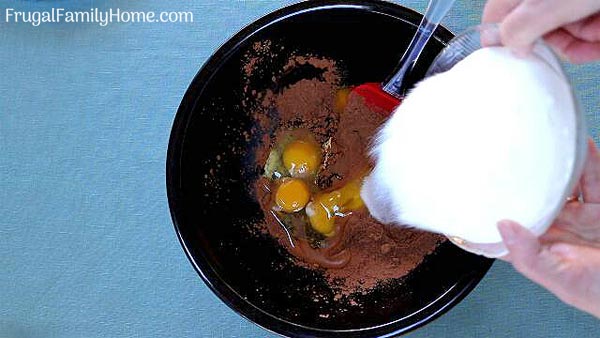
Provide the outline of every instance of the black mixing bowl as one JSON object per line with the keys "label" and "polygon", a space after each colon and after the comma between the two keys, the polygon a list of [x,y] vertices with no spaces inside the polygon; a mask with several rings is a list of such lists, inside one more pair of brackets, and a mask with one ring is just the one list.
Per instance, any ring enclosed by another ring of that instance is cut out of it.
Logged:
{"label": "black mixing bowl", "polygon": [[[273,85],[270,67],[280,67],[289,53],[317,55],[337,60],[344,68],[347,83],[354,84],[384,80],[392,72],[414,33],[421,17],[418,13],[391,3],[372,0],[361,1],[327,0],[303,2],[272,13],[245,28],[220,48],[197,74],[185,95],[177,113],[172,130],[167,159],[167,189],[172,218],[181,243],[190,260],[207,285],[233,310],[268,330],[294,337],[322,336],[337,337],[359,337],[388,336],[404,333],[432,320],[457,303],[474,288],[492,264],[491,260],[469,254],[446,242],[402,280],[364,295],[354,296],[359,306],[351,306],[334,300],[334,294],[321,273],[295,265],[287,252],[271,237],[255,233],[252,226],[264,219],[249,184],[262,172],[252,155],[260,137],[248,140],[247,135],[256,123],[251,111],[241,103],[248,99],[243,89],[244,56],[251,50],[254,43],[269,39],[274,45],[286,47],[251,81],[252,88],[265,89]],[[453,35],[441,26],[420,60],[422,75],[435,56]]]}

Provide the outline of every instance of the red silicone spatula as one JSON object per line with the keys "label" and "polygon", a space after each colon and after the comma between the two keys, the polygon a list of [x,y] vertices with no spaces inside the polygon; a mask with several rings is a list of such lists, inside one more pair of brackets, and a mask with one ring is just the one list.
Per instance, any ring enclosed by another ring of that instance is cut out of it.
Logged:
{"label": "red silicone spatula", "polygon": [[413,71],[418,60],[424,48],[439,24],[452,6],[455,0],[430,0],[425,14],[418,28],[416,33],[400,61],[397,70],[391,78],[383,84],[377,83],[365,83],[354,88],[353,92],[363,97],[368,104],[373,105],[387,112],[392,112],[399,104],[406,93],[415,83]]}

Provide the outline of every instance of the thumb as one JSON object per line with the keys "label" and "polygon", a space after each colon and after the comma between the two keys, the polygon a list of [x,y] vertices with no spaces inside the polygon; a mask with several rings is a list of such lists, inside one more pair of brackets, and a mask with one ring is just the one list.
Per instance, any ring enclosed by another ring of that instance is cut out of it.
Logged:
{"label": "thumb", "polygon": [[529,231],[520,225],[512,221],[504,221],[498,222],[498,228],[503,239],[505,245],[509,251],[510,260],[515,269],[532,280],[546,287],[548,283],[557,272],[557,268],[560,263],[556,256],[546,249],[542,247],[537,237]]}
{"label": "thumb", "polygon": [[550,291],[563,301],[600,318],[600,267],[600,249],[564,243],[557,243],[547,246],[542,246],[537,238],[530,232],[515,222],[509,221],[502,221],[497,224],[504,242],[510,253],[510,260],[517,271]]}

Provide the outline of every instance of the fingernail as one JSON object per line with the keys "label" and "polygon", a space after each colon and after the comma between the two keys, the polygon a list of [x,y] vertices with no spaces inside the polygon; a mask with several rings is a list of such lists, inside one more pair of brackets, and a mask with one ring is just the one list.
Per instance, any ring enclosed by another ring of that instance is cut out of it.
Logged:
{"label": "fingernail", "polygon": [[502,221],[497,224],[500,233],[502,237],[504,243],[509,246],[515,243],[516,232],[513,223],[508,221]]}

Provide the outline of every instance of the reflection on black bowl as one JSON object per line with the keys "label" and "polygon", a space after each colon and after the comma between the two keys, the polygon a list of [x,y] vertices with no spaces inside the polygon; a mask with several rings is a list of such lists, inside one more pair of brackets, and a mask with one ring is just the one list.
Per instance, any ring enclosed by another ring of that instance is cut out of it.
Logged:
{"label": "reflection on black bowl", "polygon": [[[278,11],[259,20],[236,35],[217,51],[199,72],[188,89],[177,113],[172,130],[167,158],[167,188],[172,217],[180,240],[190,260],[207,285],[228,305],[238,313],[265,328],[289,336],[371,337],[404,333],[430,321],[457,303],[472,290],[492,264],[491,260],[469,254],[448,243],[443,244],[419,266],[401,281],[358,297],[359,307],[347,307],[333,300],[334,294],[321,274],[295,265],[287,252],[268,236],[251,235],[252,226],[264,218],[248,184],[261,174],[252,156],[256,142],[248,142],[243,134],[254,127],[255,120],[241,104],[244,94],[240,79],[244,56],[256,42],[268,39],[300,54],[314,54],[343,62],[349,84],[356,84],[384,80],[392,71],[413,34],[421,16],[415,12],[390,3],[372,0],[362,1],[329,0],[304,2]],[[440,27],[421,59],[423,75],[430,62],[453,35]],[[252,84],[257,88],[267,88],[271,79],[267,68],[265,77]],[[385,43],[373,37],[383,35]],[[319,302],[314,302],[315,294],[321,297]]]}

